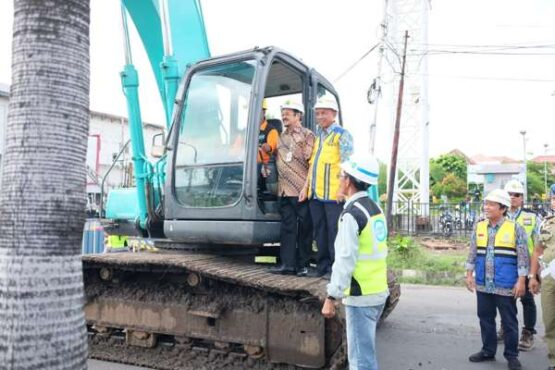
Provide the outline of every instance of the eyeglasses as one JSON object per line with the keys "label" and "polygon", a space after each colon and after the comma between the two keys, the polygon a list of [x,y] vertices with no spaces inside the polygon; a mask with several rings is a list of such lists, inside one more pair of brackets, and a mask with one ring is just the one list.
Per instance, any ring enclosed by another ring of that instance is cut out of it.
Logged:
{"label": "eyeglasses", "polygon": [[513,197],[518,198],[522,196],[522,194],[518,193],[509,193],[510,197]]}

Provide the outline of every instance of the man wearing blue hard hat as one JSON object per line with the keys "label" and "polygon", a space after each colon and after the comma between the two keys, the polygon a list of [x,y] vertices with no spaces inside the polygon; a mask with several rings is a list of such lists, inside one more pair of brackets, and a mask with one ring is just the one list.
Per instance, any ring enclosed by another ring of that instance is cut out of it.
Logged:
{"label": "man wearing blue hard hat", "polygon": [[377,361],[375,349],[375,338],[376,326],[389,293],[387,282],[387,233],[386,220],[380,207],[368,197],[368,188],[377,185],[379,169],[378,162],[373,158],[365,157],[353,158],[341,164],[339,191],[347,199],[339,219],[337,236],[335,242],[335,255],[330,282],[327,287],[327,296],[321,312],[328,319],[335,315],[336,300],[342,298],[345,307],[348,357],[350,369],[377,369]]}

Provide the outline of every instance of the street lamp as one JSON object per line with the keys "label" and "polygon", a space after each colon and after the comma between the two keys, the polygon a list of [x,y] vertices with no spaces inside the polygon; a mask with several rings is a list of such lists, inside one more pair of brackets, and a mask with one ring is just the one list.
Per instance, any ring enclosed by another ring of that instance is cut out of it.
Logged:
{"label": "street lamp", "polygon": [[527,131],[524,130],[520,131],[521,136],[522,134],[523,140],[523,160],[524,176],[523,183],[524,189],[523,200],[525,204],[527,200],[527,173],[526,152],[526,132]]}

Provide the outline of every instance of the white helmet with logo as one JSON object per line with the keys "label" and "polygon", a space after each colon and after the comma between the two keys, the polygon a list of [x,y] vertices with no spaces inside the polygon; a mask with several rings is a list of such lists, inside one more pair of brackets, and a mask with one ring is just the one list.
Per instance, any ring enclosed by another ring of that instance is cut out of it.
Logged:
{"label": "white helmet with logo", "polygon": [[489,201],[496,202],[501,204],[507,207],[511,207],[511,202],[509,194],[506,190],[500,189],[493,189],[484,199],[484,200]]}
{"label": "white helmet with logo", "polygon": [[286,100],[282,106],[281,104],[281,109],[290,109],[295,110],[303,114],[304,114],[304,105],[296,101],[290,100]]}
{"label": "white helmet with logo", "polygon": [[505,185],[504,190],[509,193],[513,193],[524,194],[524,188],[521,182],[517,180],[511,180]]}
{"label": "white helmet with logo", "polygon": [[318,109],[329,109],[333,110],[337,113],[339,111],[337,102],[334,98],[328,97],[323,97],[319,99],[318,100],[313,108]]}
{"label": "white helmet with logo", "polygon": [[364,156],[352,156],[348,161],[341,163],[341,169],[345,172],[358,180],[371,185],[374,185],[378,183],[379,167],[378,161],[373,157],[369,155]]}

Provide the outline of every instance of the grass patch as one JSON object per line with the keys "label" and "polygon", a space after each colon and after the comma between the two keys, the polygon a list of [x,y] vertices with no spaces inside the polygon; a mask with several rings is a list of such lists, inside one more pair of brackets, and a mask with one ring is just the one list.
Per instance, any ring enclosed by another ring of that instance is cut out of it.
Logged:
{"label": "grass patch", "polygon": [[[467,251],[431,251],[423,247],[410,237],[398,236],[390,238],[389,242],[388,267],[396,271],[400,282],[407,283],[438,285],[461,285],[465,270],[465,263],[467,256]],[[417,270],[418,276],[407,277],[402,275],[402,270]]]}

